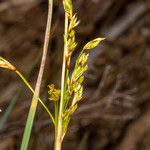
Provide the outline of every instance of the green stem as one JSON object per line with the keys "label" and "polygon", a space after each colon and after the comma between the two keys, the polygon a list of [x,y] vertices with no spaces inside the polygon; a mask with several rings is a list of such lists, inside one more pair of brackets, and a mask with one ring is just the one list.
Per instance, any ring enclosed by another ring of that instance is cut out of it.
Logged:
{"label": "green stem", "polygon": [[[24,86],[22,83],[18,91],[17,92],[10,101],[10,103],[0,120],[0,129],[1,131],[10,114],[17,101],[22,93],[24,88]],[[39,61],[41,55],[41,51],[40,51],[32,65],[30,69],[29,70],[29,71],[26,76],[27,81],[31,75],[32,74],[34,69]]]}
{"label": "green stem", "polygon": [[[64,48],[63,60],[62,71],[61,86],[61,95],[59,109],[58,124],[58,125],[55,141],[55,150],[61,150],[62,143],[63,137],[62,127],[63,121],[62,114],[63,116],[63,109],[64,97],[65,87],[65,83],[66,67],[66,54],[68,50],[68,45],[66,40],[65,39]],[[65,13],[65,33],[64,33],[66,37],[64,38],[67,38],[68,22],[68,15],[69,14]]]}
{"label": "green stem", "polygon": [[[31,86],[22,74],[17,70],[15,71],[23,81],[31,91],[35,96],[35,93],[35,92]],[[35,97],[34,98],[38,99],[41,104],[45,109],[49,115],[51,120],[52,120],[52,121],[55,126],[55,121],[51,113],[47,107],[42,100],[38,97],[37,98]]]}
{"label": "green stem", "polygon": [[55,104],[55,138],[56,136],[58,124],[58,116],[59,106],[59,102],[55,102],[54,106]]}
{"label": "green stem", "polygon": [[[64,96],[66,94],[68,86],[67,83],[67,81],[69,77],[69,70],[67,68],[66,71],[65,83]],[[69,100],[70,99],[65,99],[63,103],[63,111],[66,110]]]}

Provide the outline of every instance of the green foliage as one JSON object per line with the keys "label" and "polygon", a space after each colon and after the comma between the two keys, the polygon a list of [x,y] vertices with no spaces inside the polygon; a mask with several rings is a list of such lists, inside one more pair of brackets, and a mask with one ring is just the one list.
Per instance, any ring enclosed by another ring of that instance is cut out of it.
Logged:
{"label": "green foliage", "polygon": [[49,95],[50,95],[49,100],[54,101],[59,101],[60,95],[60,90],[55,89],[55,88],[54,84],[52,84],[48,86],[50,90],[48,91]]}
{"label": "green foliage", "polygon": [[36,111],[38,101],[40,102],[47,112],[53,123],[55,126],[55,121],[51,113],[44,103],[39,97],[39,95],[41,84],[43,74],[45,63],[47,53],[49,38],[49,36],[51,25],[52,12],[53,0],[49,0],[49,6],[48,19],[47,23],[45,39],[43,51],[42,59],[40,67],[37,83],[36,82],[35,92],[31,86],[21,73],[10,63],[4,59],[5,58],[0,57],[0,67],[8,69],[15,72],[22,80],[27,86],[31,91],[33,94],[32,103],[31,101],[30,110],[28,116],[28,118],[26,124],[22,141],[21,148],[19,149],[23,150],[27,150],[29,141],[31,135],[31,131],[33,124],[34,118]]}
{"label": "green foliage", "polygon": [[[13,94],[15,95],[10,99],[10,102],[7,108],[3,114],[3,115],[0,119],[0,131],[2,130],[11,113],[13,108],[14,108],[15,105],[17,101],[20,97],[24,89],[24,84],[21,84],[21,86],[17,92],[18,93]],[[29,78],[33,72],[33,71],[37,65],[40,59],[41,55],[41,51],[42,52],[41,50],[37,55],[37,56],[30,68],[26,76],[27,79],[29,79]]]}
{"label": "green foliage", "polygon": [[0,67],[8,69],[14,71],[22,80],[25,84],[30,90],[32,92],[34,96],[33,95],[32,103],[30,109],[29,115],[27,120],[27,124],[26,124],[24,137],[21,145],[21,150],[25,150],[27,149],[30,135],[33,124],[33,119],[32,119],[35,114],[35,112],[37,104],[35,104],[35,101],[39,101],[44,108],[48,114],[54,125],[55,125],[55,121],[52,114],[51,113],[47,107],[44,103],[39,97],[38,95],[37,97],[35,92],[29,83],[21,73],[10,63],[6,60],[0,56]]}
{"label": "green foliage", "polygon": [[[65,13],[65,21],[64,44],[64,54],[62,72],[61,90],[55,88],[54,84],[49,85],[49,90],[48,92],[50,96],[49,98],[50,102],[53,101],[55,105],[54,118],[53,116],[47,107],[39,97],[39,94],[36,94],[32,87],[30,85],[19,71],[10,63],[4,59],[5,58],[0,57],[0,67],[2,67],[16,72],[32,92],[34,94],[27,123],[21,149],[27,149],[29,139],[33,123],[35,112],[36,112],[37,102],[35,104],[35,100],[40,102],[47,112],[53,123],[55,127],[55,150],[60,150],[61,146],[61,142],[63,141],[63,137],[65,136],[69,123],[74,112],[77,110],[79,101],[82,99],[83,91],[84,74],[87,70],[88,69],[88,65],[87,63],[89,55],[87,50],[95,48],[100,42],[104,40],[104,38],[97,38],[87,43],[80,52],[79,56],[77,57],[73,71],[71,73],[70,67],[70,63],[72,55],[76,48],[78,43],[76,42],[75,37],[75,32],[76,34],[75,28],[79,25],[80,21],[77,19],[77,15],[73,13],[73,7],[72,0],[63,0],[63,2]],[[51,5],[51,10],[49,13],[50,17],[52,14],[52,7]],[[52,6],[52,1],[50,0],[48,1],[50,2]]]}
{"label": "green foliage", "polygon": [[[96,47],[100,42],[104,40],[104,38],[97,38],[89,42],[84,46],[79,55],[76,61],[74,69],[72,73],[72,75],[70,71],[70,63],[72,54],[75,50],[77,46],[77,42],[75,40],[75,27],[79,26],[80,21],[78,21],[77,16],[76,14],[73,14],[73,9],[72,0],[63,0],[63,2],[66,15],[67,13],[65,20],[68,22],[65,25],[64,41],[65,47],[64,52],[65,50],[65,61],[64,59],[65,67],[65,83],[60,86],[64,86],[64,91],[61,91],[61,92],[63,96],[62,103],[62,107],[59,103],[59,107],[55,107],[59,110],[55,110],[55,114],[58,118],[55,118],[56,122],[59,123],[59,119],[60,119],[58,115],[58,111],[61,110],[60,114],[62,114],[62,138],[63,138],[67,130],[68,125],[70,121],[71,117],[76,109],[78,108],[78,103],[82,98],[83,93],[83,89],[84,73],[87,71],[88,67],[87,63],[89,55],[89,54],[86,53],[86,50],[92,49]],[[51,84],[49,93],[50,95],[50,99],[54,101],[58,101],[59,99],[60,94],[60,90],[58,91],[53,87],[55,86]],[[59,127],[58,126],[58,124],[56,124],[55,128]],[[56,128],[56,133],[57,131],[57,129]]]}

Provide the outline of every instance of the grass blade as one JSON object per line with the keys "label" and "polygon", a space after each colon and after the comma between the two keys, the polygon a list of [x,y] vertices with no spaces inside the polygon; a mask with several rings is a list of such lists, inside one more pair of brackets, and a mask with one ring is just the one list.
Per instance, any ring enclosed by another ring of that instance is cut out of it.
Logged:
{"label": "grass blade", "polygon": [[44,46],[42,58],[41,64],[39,72],[37,81],[35,89],[35,93],[32,100],[28,116],[24,133],[21,146],[21,150],[27,150],[28,145],[31,134],[31,132],[33,124],[34,119],[37,106],[38,102],[38,99],[40,91],[41,84],[44,70],[46,58],[48,49],[50,34],[51,25],[52,15],[53,4],[53,0],[49,0],[49,3],[48,18],[46,30]]}

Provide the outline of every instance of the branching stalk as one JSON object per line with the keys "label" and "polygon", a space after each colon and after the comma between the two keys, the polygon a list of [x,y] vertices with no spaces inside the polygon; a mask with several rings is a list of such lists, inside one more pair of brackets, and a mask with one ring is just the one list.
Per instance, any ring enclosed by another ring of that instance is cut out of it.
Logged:
{"label": "branching stalk", "polygon": [[32,92],[33,96],[29,112],[25,129],[21,146],[21,150],[27,150],[27,149],[35,115],[38,102],[39,101],[45,109],[49,115],[55,127],[55,144],[54,146],[55,150],[61,150],[62,144],[63,139],[67,131],[68,126],[71,119],[71,117],[78,107],[78,103],[82,98],[83,93],[83,89],[84,73],[88,70],[88,66],[87,62],[89,55],[86,50],[94,49],[100,42],[104,40],[104,38],[97,38],[87,43],[80,52],[76,60],[74,68],[72,74],[70,71],[70,63],[72,55],[77,46],[77,43],[75,39],[75,27],[77,27],[80,22],[77,18],[76,14],[73,14],[73,5],[72,0],[63,0],[63,4],[65,12],[65,20],[64,43],[63,62],[62,67],[61,86],[61,90],[55,88],[54,84],[49,85],[49,89],[48,93],[50,94],[49,100],[54,102],[55,108],[55,117],[53,117],[51,113],[47,107],[44,103],[39,97],[42,80],[46,59],[47,54],[50,35],[51,23],[52,16],[53,0],[49,0],[49,4],[48,17],[46,29],[45,39],[42,58],[39,72],[36,84],[35,91],[33,89],[21,73],[17,70],[15,66],[14,66],[2,57],[0,55],[0,67],[8,69],[16,72]]}

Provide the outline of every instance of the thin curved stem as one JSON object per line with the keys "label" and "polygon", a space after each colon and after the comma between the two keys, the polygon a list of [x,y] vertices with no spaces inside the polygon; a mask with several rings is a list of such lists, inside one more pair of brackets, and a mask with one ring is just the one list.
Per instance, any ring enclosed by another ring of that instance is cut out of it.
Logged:
{"label": "thin curved stem", "polygon": [[[21,95],[24,89],[24,83],[22,84],[21,85],[19,89],[10,100],[9,106],[7,108],[3,115],[0,119],[0,129],[1,131],[5,123],[10,115],[11,112],[17,101]],[[27,81],[32,74],[34,69],[37,65],[39,61],[41,56],[42,50],[40,50],[40,51],[37,55],[35,60],[31,66],[26,76]]]}
{"label": "thin curved stem", "polygon": [[[14,72],[16,72],[26,85],[31,91],[35,96],[35,92],[29,83],[21,73],[17,70]],[[37,98],[41,104],[45,109],[49,115],[51,120],[52,120],[52,121],[55,126],[55,121],[53,116],[47,107],[44,103],[40,98],[41,97],[37,97]]]}

